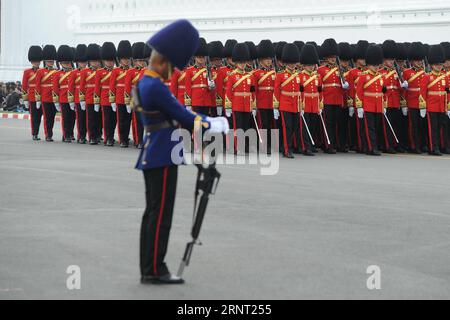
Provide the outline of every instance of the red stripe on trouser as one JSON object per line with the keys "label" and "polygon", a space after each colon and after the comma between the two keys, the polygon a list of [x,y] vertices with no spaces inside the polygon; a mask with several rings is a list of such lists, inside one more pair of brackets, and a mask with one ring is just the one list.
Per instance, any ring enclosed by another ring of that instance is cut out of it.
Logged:
{"label": "red stripe on trouser", "polygon": [[305,147],[304,139],[303,130],[304,132],[303,127],[304,124],[303,123],[301,113],[299,118],[300,130],[300,139],[302,147],[302,151],[305,152],[305,150],[306,152]]}
{"label": "red stripe on trouser", "polygon": [[429,148],[430,152],[433,151],[433,144],[432,131],[430,115],[431,114],[427,113],[428,130],[429,140]]}
{"label": "red stripe on trouser", "polygon": [[86,117],[85,122],[86,120],[86,126],[88,134],[90,141],[92,138],[92,136],[89,127],[90,129],[89,124],[89,107],[87,104],[86,109]]}
{"label": "red stripe on trouser", "polygon": [[237,131],[236,122],[235,113],[233,112],[232,114],[234,135],[234,149],[237,153],[238,149],[238,145],[237,136],[236,129]]}
{"label": "red stripe on trouser", "polygon": [[33,118],[33,109],[32,102],[29,102],[30,114],[29,112],[30,116],[30,120],[31,128],[32,135],[34,135],[34,131]]}
{"label": "red stripe on trouser", "polygon": [[158,276],[157,264],[158,252],[158,246],[160,231],[163,216],[165,207],[166,194],[167,182],[168,173],[168,169],[167,166],[164,170],[163,185],[162,191],[161,204],[159,216],[157,226],[155,239],[154,256],[154,276]]}
{"label": "red stripe on trouser", "polygon": [[134,111],[132,114],[132,124],[133,124],[132,128],[133,140],[136,145],[138,144],[138,142],[137,123],[136,113]]}
{"label": "red stripe on trouser", "polygon": [[117,124],[116,125],[118,132],[119,139],[119,143],[122,143],[121,135],[120,124],[120,107],[121,106],[117,105],[116,114],[116,120]]}
{"label": "red stripe on trouser", "polygon": [[413,134],[412,129],[413,131],[412,120],[412,114],[410,110],[408,113],[408,122],[409,130],[408,128],[410,143],[411,149],[416,149],[415,140],[414,142]]}
{"label": "red stripe on trouser", "polygon": [[43,113],[44,123],[44,127],[45,137],[48,138],[47,122],[46,109],[43,103],[41,104],[41,108],[43,108]]}
{"label": "red stripe on trouser", "polygon": [[382,121],[383,129],[384,138],[385,142],[385,146],[388,151],[390,148],[386,126],[386,121],[383,117]]}
{"label": "red stripe on trouser", "polygon": [[102,111],[102,119],[103,131],[104,141],[106,144],[107,140],[107,136],[105,124],[105,108],[103,107],[101,107]]}
{"label": "red stripe on trouser", "polygon": [[364,116],[365,130],[366,134],[366,138],[369,150],[367,151],[372,151],[373,149],[372,150],[372,145],[370,139],[369,131],[368,127],[367,118],[365,114]]}
{"label": "red stripe on trouser", "polygon": [[287,134],[286,124],[283,112],[279,112],[281,113],[282,122],[283,132],[283,139],[284,145],[285,155],[287,155],[289,151],[288,149]]}
{"label": "red stripe on trouser", "polygon": [[80,132],[79,119],[80,121],[79,116],[79,112],[81,112],[81,110],[79,110],[79,107],[77,103],[75,106],[76,124],[78,133],[77,137],[79,141],[81,138]]}
{"label": "red stripe on trouser", "polygon": [[64,106],[61,105],[61,126],[63,139],[66,139],[65,132],[65,128],[64,123],[65,125],[64,114]]}

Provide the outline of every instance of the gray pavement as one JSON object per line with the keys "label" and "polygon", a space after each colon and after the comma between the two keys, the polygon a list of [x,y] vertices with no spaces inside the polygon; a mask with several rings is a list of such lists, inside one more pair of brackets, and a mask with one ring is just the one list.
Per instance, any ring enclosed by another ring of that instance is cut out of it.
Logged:
{"label": "gray pavement", "polygon": [[[398,155],[375,158],[354,154],[330,156],[322,154],[314,158],[300,157],[294,160],[282,160],[279,175],[262,177],[257,166],[220,166],[223,177],[218,194],[212,198],[202,235],[204,246],[195,248],[192,264],[185,272],[187,283],[184,287],[144,287],[139,284],[138,251],[140,221],[144,206],[143,177],[133,169],[137,155],[137,150],[108,149],[102,146],[65,145],[58,141],[52,144],[30,141],[28,121],[0,119],[0,299],[317,299],[450,299],[450,157],[434,158],[426,156]],[[187,241],[192,214],[195,167],[182,167],[180,173],[176,210],[168,258],[169,267],[176,272]],[[66,268],[74,264],[81,268],[82,290],[69,291],[66,287]],[[373,264],[381,268],[381,290],[368,290],[366,269]],[[61,133],[57,123],[55,131]]]}

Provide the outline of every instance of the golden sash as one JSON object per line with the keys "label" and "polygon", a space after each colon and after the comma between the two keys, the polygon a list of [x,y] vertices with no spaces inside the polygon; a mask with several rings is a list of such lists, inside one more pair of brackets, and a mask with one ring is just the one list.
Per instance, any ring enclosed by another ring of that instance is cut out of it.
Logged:
{"label": "golden sash", "polygon": [[411,83],[420,76],[424,74],[426,72],[422,70],[423,71],[421,71],[417,73],[408,80],[408,83]]}
{"label": "golden sash", "polygon": [[251,74],[247,74],[247,75],[243,77],[234,84],[232,88],[233,90],[237,88],[242,82],[248,79],[253,75]]}
{"label": "golden sash", "polygon": [[123,72],[123,73],[119,75],[116,79],[116,81],[118,81],[122,79],[126,76],[126,72]]}
{"label": "golden sash", "polygon": [[317,79],[317,75],[315,75],[313,76],[306,81],[303,85],[305,87],[310,84],[313,80]]}
{"label": "golden sash", "polygon": [[397,72],[395,71],[397,70],[392,70],[392,71],[388,73],[385,77],[387,79],[388,79]]}
{"label": "golden sash", "polygon": [[186,73],[184,71],[178,80],[178,83],[182,82],[185,78],[186,77]]}
{"label": "golden sash", "polygon": [[50,71],[46,76],[43,77],[45,78],[42,78],[41,83],[44,82],[46,82],[51,76],[55,74],[58,70],[54,70]]}
{"label": "golden sash", "polygon": [[372,79],[367,83],[364,85],[364,89],[366,89],[372,85],[374,83],[379,80],[383,77],[383,75],[379,75],[377,76]]}
{"label": "golden sash", "polygon": [[206,71],[206,68],[203,68],[199,70],[191,79],[192,82],[196,80],[202,73]]}
{"label": "golden sash", "polygon": [[138,73],[134,79],[132,81],[133,84],[137,83],[137,81],[138,81],[140,77],[140,73]]}
{"label": "golden sash", "polygon": [[429,89],[431,88],[437,83],[446,77],[445,75],[442,75],[440,76],[433,81],[433,82],[429,84],[427,88]]}
{"label": "golden sash", "polygon": [[59,81],[60,86],[64,80],[65,80],[70,76],[71,72],[68,72],[64,74],[65,75],[61,77]]}
{"label": "golden sash", "polygon": [[94,76],[95,78],[96,72],[95,72],[91,74],[86,78],[86,82],[90,81]]}
{"label": "golden sash", "polygon": [[323,77],[323,82],[325,82],[331,75],[337,71],[338,71],[338,68],[336,67],[332,69]]}
{"label": "golden sash", "polygon": [[282,88],[292,81],[295,78],[299,75],[298,73],[294,73],[294,74],[281,84],[281,88]]}
{"label": "golden sash", "polygon": [[111,72],[109,72],[106,76],[101,79],[101,83],[105,82],[107,80],[111,77]]}
{"label": "golden sash", "polygon": [[260,85],[268,78],[274,74],[275,74],[275,71],[270,71],[270,72],[266,74],[258,81],[258,85]]}
{"label": "golden sash", "polygon": [[35,73],[29,77],[28,82],[29,82],[33,81],[36,77],[37,74]]}

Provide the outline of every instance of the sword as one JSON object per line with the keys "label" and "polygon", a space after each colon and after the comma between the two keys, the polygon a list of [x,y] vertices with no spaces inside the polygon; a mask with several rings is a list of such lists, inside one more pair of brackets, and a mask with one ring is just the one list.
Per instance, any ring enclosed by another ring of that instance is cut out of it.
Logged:
{"label": "sword", "polygon": [[328,145],[331,145],[331,141],[330,141],[326,126],[322,115],[323,114],[319,114],[319,116],[321,120],[322,126],[323,124],[324,131],[327,141]]}
{"label": "sword", "polygon": [[312,144],[313,145],[315,146],[316,145],[309,128],[305,118],[303,117],[305,116],[300,113],[300,116],[302,119],[308,134]]}
{"label": "sword", "polygon": [[258,136],[260,143],[263,144],[263,142],[260,132],[260,130],[255,116],[252,112],[252,116],[254,121]]}
{"label": "sword", "polygon": [[399,141],[395,132],[391,124],[391,123],[388,118],[386,114],[383,113],[386,120],[389,126],[391,131],[393,134],[397,144],[399,144]]}

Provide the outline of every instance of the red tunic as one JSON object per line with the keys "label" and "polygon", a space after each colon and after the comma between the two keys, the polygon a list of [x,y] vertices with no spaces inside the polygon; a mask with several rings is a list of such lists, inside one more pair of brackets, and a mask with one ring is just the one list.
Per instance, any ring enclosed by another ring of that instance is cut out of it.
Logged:
{"label": "red tunic", "polygon": [[40,101],[44,103],[53,103],[53,76],[60,70],[54,69],[45,68],[37,70],[36,81],[36,88],[35,95],[36,101]]}
{"label": "red tunic", "polygon": [[383,113],[384,111],[383,96],[384,98],[383,89],[383,75],[377,72],[375,73],[369,70],[360,75],[358,83],[356,92],[357,108],[362,107],[365,112],[379,113]]}
{"label": "red tunic", "polygon": [[379,74],[380,73],[384,75],[384,86],[386,87],[386,91],[384,99],[386,104],[388,108],[393,108],[397,109],[400,108],[401,94],[402,90],[397,73],[395,69],[390,69],[385,67],[379,70]]}
{"label": "red tunic", "polygon": [[421,96],[425,99],[427,111],[430,112],[442,113],[447,112],[447,89],[449,88],[449,84],[447,80],[446,74],[443,72],[439,73],[433,72],[423,77],[421,84]]}
{"label": "red tunic", "polygon": [[142,69],[132,68],[128,70],[127,71],[125,78],[125,87],[124,91],[125,103],[126,105],[130,105],[132,96],[132,91],[136,86],[140,78],[140,74],[141,70]]}
{"label": "red tunic", "polygon": [[52,81],[53,83],[53,102],[63,104],[72,103],[74,102],[74,98],[73,94],[69,90],[69,78],[73,70],[63,71],[61,70],[54,74]]}
{"label": "red tunic", "polygon": [[96,75],[96,71],[90,68],[89,68],[82,70],[80,74],[80,88],[79,97],[80,101],[85,101],[87,105],[91,105],[100,103],[99,98],[95,103],[94,99],[95,91]]}
{"label": "red tunic", "polygon": [[300,84],[303,88],[303,91],[301,95],[303,110],[306,113],[319,113],[319,110],[323,101],[323,96],[321,92],[319,92],[322,85],[322,80],[319,74],[316,72],[309,73],[308,71],[304,70],[300,75]]}
{"label": "red tunic", "polygon": [[286,70],[285,72],[278,73],[275,81],[274,98],[274,108],[279,109],[284,112],[298,113],[300,111],[299,107],[300,97],[300,86],[301,78],[299,73],[292,73]]}
{"label": "red tunic", "polygon": [[252,87],[255,88],[255,81],[252,73],[248,73],[243,71],[236,71],[236,73],[229,76],[227,80],[227,86],[225,98],[225,106],[227,109],[231,109],[235,112],[251,112],[256,106],[256,97],[255,92],[252,92]]}
{"label": "red tunic", "polygon": [[269,70],[259,69],[254,72],[254,74],[256,85],[256,97],[257,105],[258,109],[273,109],[273,102],[274,88],[276,76],[275,70]]}
{"label": "red tunic", "polygon": [[322,79],[323,83],[323,87],[324,105],[333,105],[344,106],[344,91],[342,87],[340,76],[340,71],[339,73],[338,67],[325,65],[318,68],[318,72]]}
{"label": "red tunic", "polygon": [[100,98],[99,102],[101,106],[111,106],[110,97],[110,80],[112,72],[112,70],[104,69],[106,68],[102,68],[98,70],[97,70],[96,74],[95,87],[95,95]]}
{"label": "red tunic", "polygon": [[352,107],[356,107],[356,99],[355,101],[357,83],[358,83],[360,75],[364,72],[362,68],[355,68],[351,70],[350,70],[346,78],[346,79],[349,84],[348,97],[349,99],[348,104],[354,106]]}
{"label": "red tunic", "polygon": [[32,68],[24,71],[22,82],[22,99],[25,101],[35,102],[36,100],[35,94],[36,90],[36,83],[37,73],[39,69]]}
{"label": "red tunic", "polygon": [[81,72],[85,69],[74,69],[69,77],[69,92],[73,95],[74,99],[74,102],[78,104],[80,103],[80,90]]}
{"label": "red tunic", "polygon": [[182,105],[185,105],[186,82],[186,72],[185,70],[181,71],[177,69],[176,69],[172,77],[171,82],[171,91],[172,93]]}
{"label": "red tunic", "polygon": [[213,106],[211,104],[211,95],[214,90],[210,90],[208,85],[207,74],[207,68],[199,68],[194,66],[187,69],[186,74],[185,84],[186,88],[186,94],[185,101],[187,106],[198,107],[210,107],[215,106],[215,101]]}
{"label": "red tunic", "polygon": [[419,69],[411,68],[405,70],[403,74],[403,78],[407,81],[409,85],[405,95],[407,102],[408,108],[415,109],[419,109],[419,106],[425,107],[425,103],[424,99],[420,95],[420,89],[423,81],[426,75],[424,69]]}
{"label": "red tunic", "polygon": [[216,90],[218,95],[222,101],[222,106],[225,107],[226,99],[226,94],[227,84],[229,77],[237,72],[237,70],[233,70],[230,68],[225,66],[221,68],[220,68],[218,72],[217,80],[216,85]]}
{"label": "red tunic", "polygon": [[125,105],[125,78],[127,73],[128,67],[126,70],[124,67],[120,67],[114,69],[111,73],[109,85],[109,91],[110,89],[109,98],[109,103],[115,103],[118,105]]}

